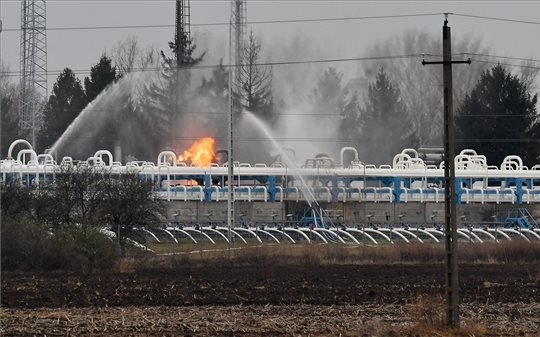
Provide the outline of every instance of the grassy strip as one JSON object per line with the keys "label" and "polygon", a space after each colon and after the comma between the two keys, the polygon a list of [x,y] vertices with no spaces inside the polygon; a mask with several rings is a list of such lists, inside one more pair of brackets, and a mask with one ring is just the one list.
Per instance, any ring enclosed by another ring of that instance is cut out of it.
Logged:
{"label": "grassy strip", "polygon": [[[165,268],[178,266],[223,264],[243,266],[254,265],[314,265],[337,264],[436,264],[443,263],[445,258],[445,245],[412,243],[402,244],[373,246],[327,245],[322,244],[312,245],[262,245],[254,246],[239,245],[229,249],[227,245],[207,245],[203,246],[191,245],[185,249],[170,250],[166,255],[152,256],[137,261],[133,260],[132,264],[144,269]],[[480,263],[485,264],[499,264],[540,263],[540,245],[536,242],[527,242],[520,240],[496,243],[472,244],[468,243],[460,244],[458,255],[459,262],[470,264]]]}

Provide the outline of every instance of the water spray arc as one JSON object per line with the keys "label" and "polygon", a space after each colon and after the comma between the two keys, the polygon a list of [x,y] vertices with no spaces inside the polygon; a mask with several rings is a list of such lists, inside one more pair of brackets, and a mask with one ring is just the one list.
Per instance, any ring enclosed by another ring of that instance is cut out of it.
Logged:
{"label": "water spray arc", "polygon": [[25,0],[21,2],[21,33],[20,56],[20,69],[21,75],[20,80],[19,125],[20,129],[30,131],[31,139],[31,143],[36,147],[36,137],[43,124],[43,105],[47,96],[47,54],[46,31],[46,5],[45,0]]}

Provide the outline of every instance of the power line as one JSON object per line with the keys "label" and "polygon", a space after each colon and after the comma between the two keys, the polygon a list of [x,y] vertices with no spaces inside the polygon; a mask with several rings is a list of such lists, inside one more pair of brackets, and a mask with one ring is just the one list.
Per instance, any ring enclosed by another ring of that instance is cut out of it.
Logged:
{"label": "power line", "polygon": [[463,52],[459,53],[456,53],[452,55],[467,56],[477,56],[490,58],[505,59],[522,61],[539,62],[540,62],[540,59],[523,58],[517,57],[501,56],[486,54],[476,53],[472,53]]}
{"label": "power line", "polygon": [[[308,116],[311,117],[315,116],[320,117],[344,118],[345,116],[339,113],[329,113],[307,112],[296,113],[286,112],[274,112],[271,116],[294,117]],[[510,117],[514,118],[532,117],[527,114],[512,114],[514,115],[502,114],[456,114],[455,118],[479,118],[483,117],[496,118],[502,117],[503,118]],[[207,111],[199,110],[197,111],[178,111],[182,115],[207,115],[227,117],[228,111],[225,110],[221,111]],[[113,113],[122,110],[122,108],[114,109],[101,109],[91,108],[92,112],[99,113]],[[79,112],[83,109],[64,109],[65,112]],[[135,116],[139,113],[132,111],[133,115]],[[243,112],[241,115],[245,115]]]}
{"label": "power line", "polygon": [[[271,24],[294,23],[320,22],[343,21],[365,20],[380,19],[388,19],[413,17],[434,16],[442,15],[445,13],[439,12],[437,13],[425,13],[403,14],[392,15],[370,16],[345,17],[325,18],[299,19],[270,20],[252,21],[246,23],[252,25],[261,24]],[[94,26],[54,27],[46,28],[47,31],[83,30],[123,29],[159,28],[170,28],[176,26],[173,24],[156,24],[154,25],[135,25],[105,26]],[[213,23],[191,23],[191,26],[197,27],[220,26],[228,26],[230,22],[215,22]],[[11,32],[20,31],[20,28],[8,28],[3,30],[3,32]]]}
{"label": "power line", "polygon": [[[252,64],[255,66],[269,66],[292,65],[305,64],[328,63],[346,62],[355,61],[369,61],[378,60],[399,59],[416,57],[420,57],[422,54],[405,54],[403,55],[375,56],[369,57],[338,58],[308,60],[288,61],[268,62]],[[196,65],[184,68],[187,70],[196,69],[213,69],[217,67],[231,68],[237,65],[217,64],[213,65]],[[130,71],[135,72],[158,71],[162,71],[166,68],[158,67],[151,67],[147,68],[134,68]],[[8,71],[0,73],[6,76],[19,76],[20,71]],[[71,70],[75,73],[84,74],[89,74],[91,70],[85,69],[79,69],[77,70]],[[62,72],[64,70],[48,70],[46,74],[57,74]],[[43,75],[43,72],[39,73]]]}
{"label": "power line", "polygon": [[490,20],[500,21],[517,23],[528,24],[536,25],[540,25],[540,22],[536,21],[530,21],[514,19],[496,17],[482,16],[478,15],[474,15],[458,13],[448,13],[451,15],[459,16],[463,17],[476,18]]}
{"label": "power line", "polygon": [[[369,16],[344,17],[326,18],[296,19],[270,20],[250,21],[246,23],[250,25],[265,24],[300,23],[318,22],[353,21],[366,20],[389,19],[417,17],[436,16],[443,15],[446,13],[440,12],[424,13],[401,14],[391,15]],[[173,24],[151,24],[147,25],[121,25],[115,26],[111,25],[97,26],[50,27],[45,29],[48,31],[85,30],[97,30],[120,29],[135,29],[158,28],[170,28],[176,26]],[[497,17],[493,17],[459,13],[448,13],[448,14],[457,16],[490,20],[527,24],[540,25],[540,22]],[[192,23],[191,26],[196,27],[227,26],[231,23],[227,22],[210,22],[208,23]],[[13,32],[20,31],[20,28],[5,28],[1,32]]]}
{"label": "power line", "polygon": [[[289,65],[306,64],[329,63],[347,62],[354,61],[369,61],[382,60],[399,59],[430,56],[435,57],[442,56],[435,54],[417,53],[415,54],[392,55],[384,56],[361,57],[345,58],[335,58],[312,60],[284,61],[257,63],[253,66],[272,66]],[[482,57],[496,58],[514,60],[518,60],[536,62],[540,62],[540,60],[524,58],[499,56],[494,55],[471,53],[462,52],[453,55],[476,55]],[[482,63],[493,64],[498,64],[508,66],[521,68],[540,69],[540,66],[506,63],[484,60],[476,58],[471,58],[473,61]],[[214,64],[212,65],[195,65],[185,69],[213,69],[222,66],[225,68],[235,67],[235,65],[221,64]],[[147,68],[133,68],[131,72],[149,72],[162,71],[166,68],[158,67],[149,67]],[[5,76],[11,77],[20,75],[20,71],[6,71],[0,73]],[[90,69],[72,69],[73,73],[84,74],[90,74]],[[49,70],[45,73],[49,76],[55,76],[64,70]],[[35,72],[41,74],[43,72]]]}
{"label": "power line", "polygon": [[540,70],[540,66],[532,66],[519,64],[515,64],[499,62],[483,60],[472,58],[471,59],[472,61],[477,62],[489,64],[502,65],[512,67],[524,68]]}

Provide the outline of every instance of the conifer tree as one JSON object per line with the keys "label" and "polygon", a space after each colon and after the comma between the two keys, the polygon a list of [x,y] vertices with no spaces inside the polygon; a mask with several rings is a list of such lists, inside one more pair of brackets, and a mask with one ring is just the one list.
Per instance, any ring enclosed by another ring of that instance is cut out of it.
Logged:
{"label": "conifer tree", "polygon": [[82,110],[86,104],[86,97],[80,81],[75,75],[71,69],[65,68],[58,77],[44,110],[44,124],[43,128],[40,132],[38,143],[38,151],[42,152],[46,149],[51,147],[57,139],[61,136],[71,123],[78,115]]}
{"label": "conifer tree", "polygon": [[540,120],[536,109],[537,99],[537,94],[532,95],[527,89],[527,85],[516,76],[512,74],[499,64],[488,70],[484,71],[480,79],[470,93],[466,95],[462,105],[458,109],[456,115],[456,141],[458,149],[473,149],[478,153],[486,156],[489,164],[498,166],[507,155],[519,155],[523,160],[525,164],[530,166],[540,163],[539,157],[540,151],[538,140],[540,133]]}
{"label": "conifer tree", "polygon": [[368,162],[376,164],[387,163],[391,162],[395,154],[399,153],[405,148],[413,148],[418,146],[418,137],[411,117],[404,103],[401,98],[399,88],[390,79],[382,67],[380,68],[375,81],[369,85],[367,98],[365,103],[365,107],[361,113],[361,117],[362,131],[361,136],[364,145],[362,149]]}

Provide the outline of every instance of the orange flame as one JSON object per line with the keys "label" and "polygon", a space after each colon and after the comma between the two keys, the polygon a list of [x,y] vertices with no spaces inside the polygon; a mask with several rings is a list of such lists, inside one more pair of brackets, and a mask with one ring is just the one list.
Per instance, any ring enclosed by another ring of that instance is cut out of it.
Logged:
{"label": "orange flame", "polygon": [[214,161],[215,157],[215,148],[214,150],[215,140],[210,137],[206,137],[195,141],[188,150],[183,151],[182,155],[179,155],[177,161],[180,162],[190,162],[194,166],[201,167],[205,167],[209,166]]}

